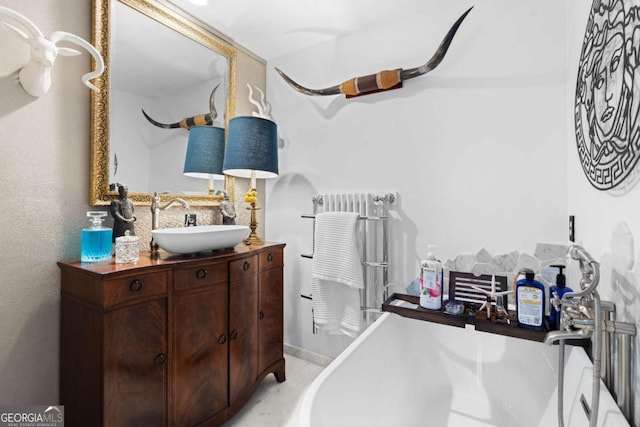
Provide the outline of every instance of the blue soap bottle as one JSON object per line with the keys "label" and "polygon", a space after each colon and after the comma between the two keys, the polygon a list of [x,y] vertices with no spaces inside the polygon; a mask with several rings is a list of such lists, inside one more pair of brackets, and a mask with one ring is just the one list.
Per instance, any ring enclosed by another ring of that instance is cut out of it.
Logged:
{"label": "blue soap bottle", "polygon": [[91,226],[82,230],[81,235],[81,262],[97,262],[111,259],[112,255],[112,229],[102,226],[103,221],[108,213],[104,211],[88,211],[87,214],[91,222]]}
{"label": "blue soap bottle", "polygon": [[544,285],[535,279],[535,274],[533,270],[529,269],[524,269],[519,272],[526,276],[516,282],[516,303],[518,327],[533,330],[544,331],[544,321],[546,305],[545,290]]}
{"label": "blue soap bottle", "polygon": [[[573,290],[566,286],[566,278],[562,270],[566,267],[562,265],[551,265],[551,267],[559,268],[559,272],[556,276],[556,284],[550,287],[549,294],[550,292],[549,299],[550,300],[555,297],[561,299],[564,294],[568,292],[572,292]],[[558,311],[550,302],[549,313],[549,327],[551,330],[555,330],[559,329],[560,317],[560,311],[561,307],[558,307]]]}

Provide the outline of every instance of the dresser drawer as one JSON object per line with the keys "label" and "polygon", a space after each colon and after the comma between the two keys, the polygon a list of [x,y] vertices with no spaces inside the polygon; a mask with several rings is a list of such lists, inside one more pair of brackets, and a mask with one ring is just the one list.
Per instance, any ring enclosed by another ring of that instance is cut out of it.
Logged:
{"label": "dresser drawer", "polygon": [[258,269],[258,259],[257,255],[256,255],[240,260],[229,262],[230,276],[234,276],[246,274],[248,275],[257,273]]}
{"label": "dresser drawer", "polygon": [[223,263],[205,264],[195,267],[180,269],[176,270],[175,275],[175,279],[174,290],[181,290],[199,287],[212,285],[220,283],[226,283],[228,279],[228,264],[224,261]]}
{"label": "dresser drawer", "polygon": [[272,250],[266,251],[259,254],[259,266],[260,270],[264,270],[276,267],[281,267],[283,264],[283,249],[274,249]]}
{"label": "dresser drawer", "polygon": [[168,271],[162,271],[158,272],[128,276],[123,278],[105,281],[104,284],[104,304],[105,308],[140,298],[143,298],[156,295],[166,295],[168,287]]}

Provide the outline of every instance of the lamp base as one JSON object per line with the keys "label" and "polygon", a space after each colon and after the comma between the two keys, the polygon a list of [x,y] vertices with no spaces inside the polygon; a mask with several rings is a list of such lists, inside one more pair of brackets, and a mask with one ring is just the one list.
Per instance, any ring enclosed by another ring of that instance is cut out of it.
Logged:
{"label": "lamp base", "polygon": [[243,242],[247,245],[260,245],[264,243],[264,242],[256,233],[252,231],[248,237]]}
{"label": "lamp base", "polygon": [[258,236],[256,230],[258,225],[256,217],[256,211],[261,208],[256,207],[256,203],[253,201],[247,209],[251,210],[250,221],[249,227],[251,231],[248,237],[244,240],[245,244],[249,245],[256,244],[261,244],[265,242]]}

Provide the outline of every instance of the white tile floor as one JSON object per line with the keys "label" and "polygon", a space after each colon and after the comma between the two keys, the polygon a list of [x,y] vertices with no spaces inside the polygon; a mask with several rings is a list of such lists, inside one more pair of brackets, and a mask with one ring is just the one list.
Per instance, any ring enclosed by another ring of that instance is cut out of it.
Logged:
{"label": "white tile floor", "polygon": [[286,367],[286,382],[278,383],[273,375],[269,374],[262,382],[252,397],[238,414],[226,423],[223,427],[298,427],[299,408],[306,390],[316,377],[323,369],[323,367],[285,353]]}

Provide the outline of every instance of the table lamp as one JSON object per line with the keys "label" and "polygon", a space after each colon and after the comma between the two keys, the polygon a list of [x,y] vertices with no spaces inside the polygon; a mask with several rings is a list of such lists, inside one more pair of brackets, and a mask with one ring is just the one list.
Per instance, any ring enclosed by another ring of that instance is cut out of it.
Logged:
{"label": "table lamp", "polygon": [[263,242],[256,232],[257,224],[256,218],[257,200],[256,179],[266,179],[278,176],[277,129],[276,123],[265,118],[250,116],[239,116],[232,118],[229,122],[228,133],[223,165],[223,172],[228,175],[251,179],[249,191],[245,194],[245,201],[250,203],[251,216],[250,221],[250,233],[245,243],[250,244]]}
{"label": "table lamp", "polygon": [[225,147],[225,129],[213,126],[192,126],[189,131],[189,136],[183,172],[185,176],[210,180],[207,191],[209,195],[214,194],[213,182],[214,178],[225,179],[222,171]]}

